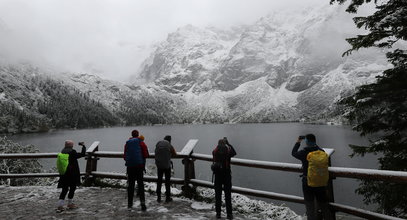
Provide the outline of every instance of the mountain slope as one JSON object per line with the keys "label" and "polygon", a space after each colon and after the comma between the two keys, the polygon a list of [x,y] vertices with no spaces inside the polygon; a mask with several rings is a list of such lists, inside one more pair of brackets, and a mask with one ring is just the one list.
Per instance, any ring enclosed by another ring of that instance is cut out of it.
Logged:
{"label": "mountain slope", "polygon": [[341,57],[341,53],[348,47],[344,39],[350,34],[346,29],[337,27],[343,16],[339,7],[318,8],[288,14],[284,12],[274,13],[260,19],[252,25],[221,32],[214,31],[213,28],[200,28],[187,25],[170,34],[142,65],[139,75],[141,83],[169,93],[186,101],[189,109],[196,109],[197,114],[195,121],[238,122],[253,122],[308,119],[325,118],[334,107],[334,103],[346,94],[353,91],[356,86],[373,81],[375,76],[389,67],[381,51],[370,50],[347,57]]}

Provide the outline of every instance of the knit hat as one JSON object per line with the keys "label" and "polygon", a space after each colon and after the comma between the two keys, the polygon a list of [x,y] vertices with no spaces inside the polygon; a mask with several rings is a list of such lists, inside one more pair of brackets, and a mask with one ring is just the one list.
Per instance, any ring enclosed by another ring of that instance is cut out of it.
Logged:
{"label": "knit hat", "polygon": [[144,139],[146,138],[142,135],[138,135],[140,136],[138,138],[142,141],[146,140]]}

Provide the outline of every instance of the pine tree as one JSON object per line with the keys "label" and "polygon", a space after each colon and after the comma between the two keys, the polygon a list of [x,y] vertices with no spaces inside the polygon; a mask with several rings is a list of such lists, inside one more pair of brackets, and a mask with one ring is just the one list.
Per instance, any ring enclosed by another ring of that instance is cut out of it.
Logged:
{"label": "pine tree", "polygon": [[[346,11],[350,13],[357,13],[359,6],[372,2],[376,5],[376,10],[373,14],[365,17],[355,17],[354,21],[357,27],[368,30],[367,34],[347,39],[352,47],[343,54],[348,55],[359,49],[373,47],[382,48],[388,51],[386,55],[393,68],[384,71],[382,75],[378,76],[376,82],[358,87],[355,94],[340,101],[347,110],[346,116],[354,126],[354,130],[358,131],[363,136],[370,135],[370,146],[351,146],[353,150],[352,156],[363,156],[367,153],[379,154],[379,161],[380,169],[390,170],[407,171],[407,51],[402,49],[407,39],[407,0],[387,0],[383,1],[373,0],[352,0]],[[390,215],[402,217],[407,215],[407,184],[392,183],[381,181],[370,181],[364,180],[356,191],[359,194],[363,195],[365,204],[378,204],[378,211]],[[331,4],[337,2],[341,4],[348,0],[331,0]]]}

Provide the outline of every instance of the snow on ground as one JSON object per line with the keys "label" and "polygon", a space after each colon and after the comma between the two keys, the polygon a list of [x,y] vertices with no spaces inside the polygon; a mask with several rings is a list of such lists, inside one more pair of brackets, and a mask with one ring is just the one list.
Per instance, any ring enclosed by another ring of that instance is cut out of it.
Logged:
{"label": "snow on ground", "polygon": [[[81,187],[76,190],[74,201],[80,208],[72,210],[66,210],[60,214],[55,211],[58,198],[61,189],[57,189],[56,186],[28,186],[16,187],[0,186],[0,192],[2,199],[0,202],[0,215],[2,219],[114,219],[177,219],[181,220],[188,219],[215,219],[215,214],[214,203],[208,203],[200,201],[191,200],[180,195],[181,191],[175,188],[172,188],[173,197],[174,201],[169,203],[164,202],[160,203],[156,202],[155,188],[155,184],[151,183],[146,183],[146,201],[147,211],[142,213],[138,199],[136,196],[133,209],[127,210],[127,193],[125,188],[119,188]],[[263,201],[253,200],[241,195],[233,194],[232,197],[233,210],[235,219],[293,219],[300,220],[301,218],[288,208],[281,206],[275,206],[269,203]],[[214,198],[213,190],[207,189],[197,189],[204,198],[208,196]],[[222,209],[223,220],[226,215],[224,205]]]}

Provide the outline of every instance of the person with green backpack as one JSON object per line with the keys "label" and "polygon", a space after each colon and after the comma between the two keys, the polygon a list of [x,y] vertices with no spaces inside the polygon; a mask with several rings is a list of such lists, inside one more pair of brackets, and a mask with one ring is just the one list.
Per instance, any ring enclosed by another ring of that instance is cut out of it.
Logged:
{"label": "person with green backpack", "polygon": [[[328,183],[329,175],[328,169],[329,157],[316,143],[316,137],[312,134],[308,134],[305,136],[299,136],[292,150],[292,156],[300,160],[301,159],[303,172],[302,177],[302,185],[306,209],[307,220],[312,220],[317,219],[317,212],[316,208],[319,207],[322,212],[323,219],[332,219],[331,213],[329,210],[328,200],[326,187]],[[302,140],[305,140],[306,145],[303,150],[299,150]],[[319,206],[314,201],[316,200]]]}
{"label": "person with green backpack", "polygon": [[57,188],[63,188],[60,194],[57,208],[57,212],[61,212],[65,210],[64,208],[65,198],[68,193],[68,200],[67,209],[73,209],[78,207],[73,203],[73,199],[76,188],[76,186],[80,185],[80,171],[78,163],[78,159],[85,156],[86,148],[84,142],[80,142],[79,144],[82,148],[81,153],[77,153],[76,149],[73,149],[74,143],[72,140],[65,140],[65,146],[62,150],[58,155],[57,160],[57,168],[60,175]]}

